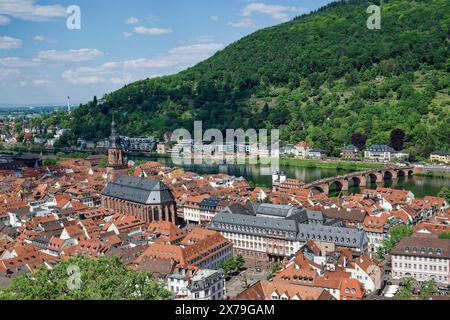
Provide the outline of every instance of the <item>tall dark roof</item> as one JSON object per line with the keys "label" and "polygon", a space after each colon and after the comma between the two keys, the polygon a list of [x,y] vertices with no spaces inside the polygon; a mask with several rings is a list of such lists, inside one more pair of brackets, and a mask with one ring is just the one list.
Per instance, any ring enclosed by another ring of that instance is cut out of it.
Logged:
{"label": "tall dark roof", "polygon": [[345,151],[354,152],[358,152],[359,149],[355,146],[353,145],[348,145],[342,150]]}
{"label": "tall dark roof", "polygon": [[139,177],[121,176],[116,181],[108,183],[104,189],[102,195],[143,204],[158,204],[172,202],[174,201],[174,197],[168,188],[159,180],[151,180]]}
{"label": "tall dark roof", "polygon": [[322,209],[322,212],[326,218],[333,219],[339,219],[345,221],[354,221],[358,222],[363,223],[366,215],[367,215],[365,211],[362,210],[352,209],[330,208],[326,209]]}
{"label": "tall dark roof", "polygon": [[119,148],[120,146],[120,137],[116,131],[115,126],[115,122],[114,117],[111,124],[111,133],[109,139],[111,149],[112,148]]}
{"label": "tall dark roof", "polygon": [[376,144],[372,144],[367,150],[367,151],[378,152],[390,152],[392,153],[396,151],[391,147],[387,145]]}
{"label": "tall dark roof", "polygon": [[218,200],[215,198],[206,198],[201,201],[200,205],[201,209],[203,207],[217,207],[218,203]]}
{"label": "tall dark roof", "polygon": [[444,156],[450,155],[450,152],[443,150],[438,150],[431,152],[431,155],[435,155]]}

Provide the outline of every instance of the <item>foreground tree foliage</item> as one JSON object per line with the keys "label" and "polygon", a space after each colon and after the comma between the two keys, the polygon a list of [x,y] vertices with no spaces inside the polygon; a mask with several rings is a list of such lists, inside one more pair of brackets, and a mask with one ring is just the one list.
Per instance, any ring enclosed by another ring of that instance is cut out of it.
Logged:
{"label": "foreground tree foliage", "polygon": [[0,300],[164,300],[170,297],[170,292],[165,289],[164,285],[153,280],[151,275],[144,272],[126,269],[119,259],[102,257],[95,259],[80,256],[58,263],[51,271],[44,267],[35,273],[22,275],[13,279],[9,287],[0,291]]}
{"label": "foreground tree foliage", "polygon": [[[437,293],[438,291],[437,284],[435,280],[430,280],[424,281],[420,283],[416,281],[413,277],[406,277],[402,279],[403,286],[400,289],[395,296],[395,300],[422,300]],[[420,290],[419,294],[414,295],[413,290],[416,289]]]}

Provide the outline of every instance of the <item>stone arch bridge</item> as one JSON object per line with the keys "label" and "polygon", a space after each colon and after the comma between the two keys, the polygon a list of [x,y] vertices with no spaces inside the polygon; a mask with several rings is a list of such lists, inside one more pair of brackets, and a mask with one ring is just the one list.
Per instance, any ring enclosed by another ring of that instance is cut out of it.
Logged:
{"label": "stone arch bridge", "polygon": [[389,167],[349,173],[344,175],[327,178],[315,181],[304,185],[303,188],[312,190],[328,194],[331,186],[335,185],[339,191],[348,191],[350,186],[360,186],[364,187],[368,183],[374,183],[406,176],[411,176],[421,171],[421,169],[413,166],[406,167]]}

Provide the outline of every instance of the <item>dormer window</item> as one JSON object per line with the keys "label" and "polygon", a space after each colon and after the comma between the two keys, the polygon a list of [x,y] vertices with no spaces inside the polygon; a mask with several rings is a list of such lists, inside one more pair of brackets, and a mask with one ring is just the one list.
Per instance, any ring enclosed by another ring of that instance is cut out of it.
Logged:
{"label": "dormer window", "polygon": [[405,247],[405,252],[408,253],[409,251],[409,247]]}
{"label": "dormer window", "polygon": [[441,249],[437,249],[436,252],[437,255],[441,255],[442,253]]}
{"label": "dormer window", "polygon": [[418,251],[419,250],[415,247],[413,247],[413,253],[417,253]]}

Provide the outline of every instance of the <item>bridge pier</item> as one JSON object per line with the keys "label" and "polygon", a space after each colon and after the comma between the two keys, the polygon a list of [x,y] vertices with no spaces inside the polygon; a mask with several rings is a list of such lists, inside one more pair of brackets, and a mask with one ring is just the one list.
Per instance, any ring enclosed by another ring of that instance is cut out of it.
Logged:
{"label": "bridge pier", "polygon": [[340,181],[341,185],[342,185],[342,189],[340,190],[344,191],[348,191],[349,189],[349,183],[348,179],[344,179]]}
{"label": "bridge pier", "polygon": [[392,170],[394,171],[390,171],[392,175],[392,178],[390,179],[398,179],[398,174],[399,170]]}
{"label": "bridge pier", "polygon": [[359,177],[360,181],[360,188],[365,187],[367,182],[366,180],[366,176],[363,175]]}

